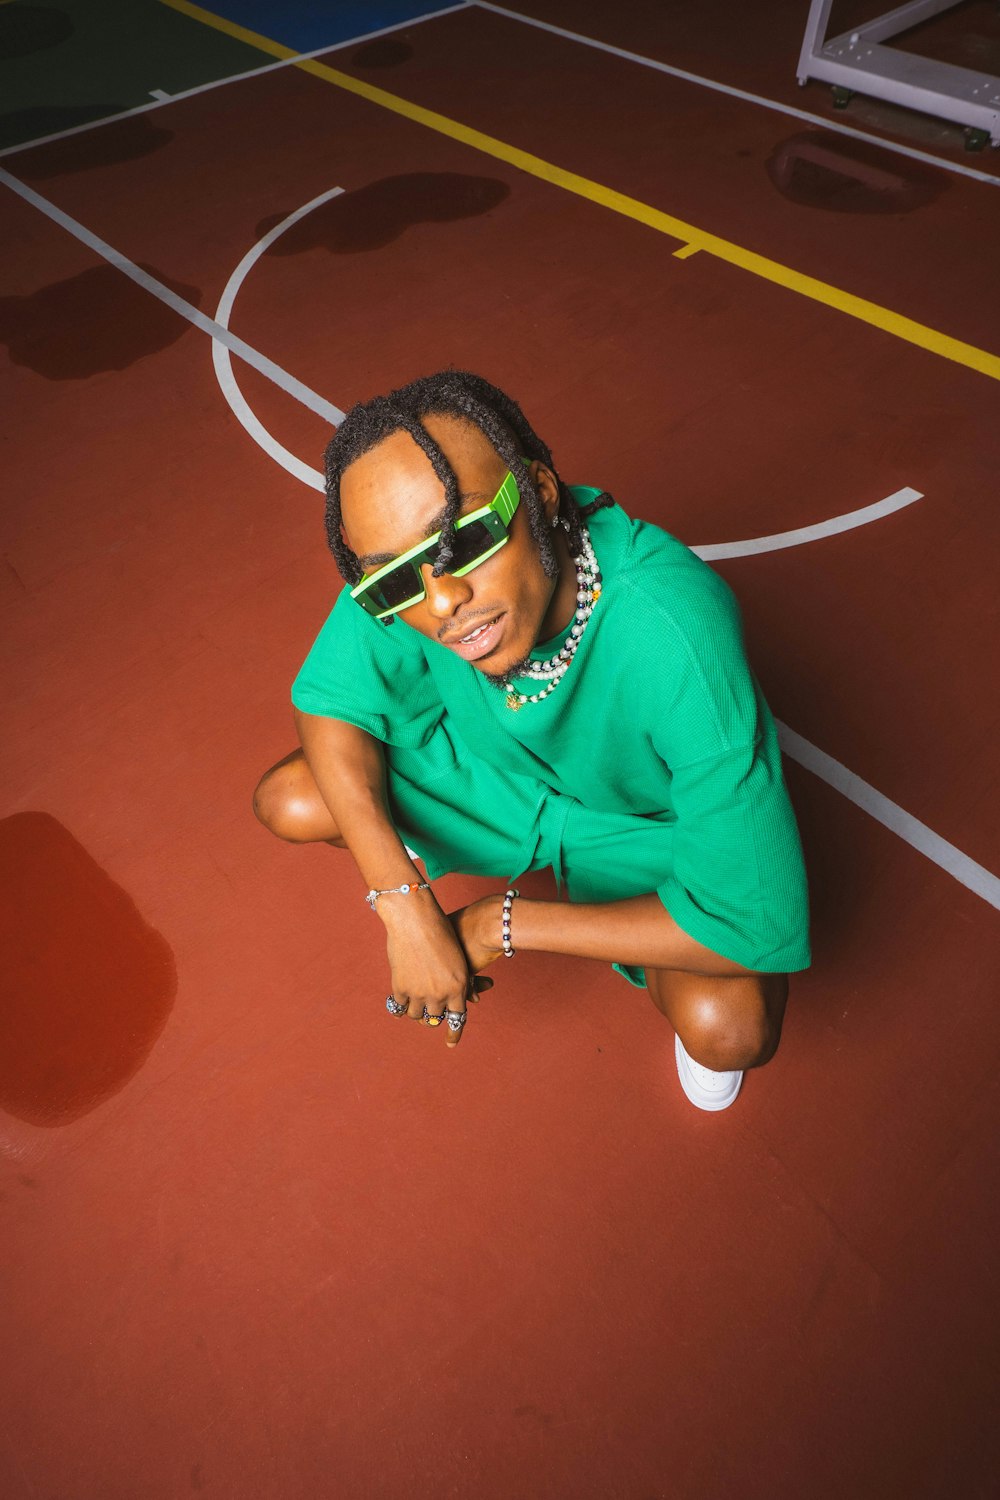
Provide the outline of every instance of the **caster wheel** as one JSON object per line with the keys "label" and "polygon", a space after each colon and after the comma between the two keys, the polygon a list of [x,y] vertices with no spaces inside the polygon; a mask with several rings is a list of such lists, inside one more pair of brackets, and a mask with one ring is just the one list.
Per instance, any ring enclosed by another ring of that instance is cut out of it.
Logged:
{"label": "caster wheel", "polygon": [[841,110],[846,108],[854,96],[854,91],[840,86],[834,86],[832,90],[834,108]]}
{"label": "caster wheel", "polygon": [[967,127],[964,131],[965,142],[965,151],[979,151],[984,150],[989,141],[989,133],[985,130]]}

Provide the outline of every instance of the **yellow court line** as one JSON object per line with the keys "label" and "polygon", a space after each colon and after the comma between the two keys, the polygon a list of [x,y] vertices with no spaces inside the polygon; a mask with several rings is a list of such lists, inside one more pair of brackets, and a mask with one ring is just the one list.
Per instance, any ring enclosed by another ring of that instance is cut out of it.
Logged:
{"label": "yellow court line", "polygon": [[239,41],[263,51],[277,58],[287,59],[298,55],[296,51],[237,24],[227,19],[184,0],[162,0],[162,3]]}
{"label": "yellow court line", "polygon": [[[294,66],[344,90],[560,188],[685,243],[679,259],[703,249],[719,259],[875,327],[909,343],[1000,381],[1000,357],[718,237],[617,191],[555,165],[522,150],[313,59],[305,59]],[[168,6],[282,60],[297,57],[297,52],[185,0],[161,0]]]}

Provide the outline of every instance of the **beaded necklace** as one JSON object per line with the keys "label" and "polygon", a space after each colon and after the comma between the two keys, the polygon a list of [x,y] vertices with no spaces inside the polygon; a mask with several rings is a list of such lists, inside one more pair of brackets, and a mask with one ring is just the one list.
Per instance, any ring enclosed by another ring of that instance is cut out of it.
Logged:
{"label": "beaded necklace", "polygon": [[522,675],[547,684],[535,693],[525,694],[518,691],[511,680],[504,681],[507,707],[517,712],[526,704],[539,702],[553,692],[569,669],[585,629],[601,591],[601,573],[588,531],[582,527],[583,544],[581,551],[574,559],[577,578],[577,605],[574,622],[563,645],[552,657],[540,662],[531,661]]}

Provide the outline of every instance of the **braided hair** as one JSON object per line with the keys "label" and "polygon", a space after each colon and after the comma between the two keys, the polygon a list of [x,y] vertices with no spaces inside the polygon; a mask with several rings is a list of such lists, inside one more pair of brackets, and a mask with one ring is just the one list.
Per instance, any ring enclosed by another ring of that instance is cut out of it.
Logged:
{"label": "braided hair", "polygon": [[558,561],[535,482],[521,460],[540,461],[555,475],[559,494],[558,516],[566,526],[571,553],[577,556],[583,545],[583,519],[595,510],[614,503],[611,496],[603,492],[587,506],[578,506],[553,466],[549,447],[536,435],[516,401],[476,374],[452,369],[417,379],[389,393],[352,407],[325,451],[326,503],[325,521],[328,543],[342,577],[352,587],[364,575],[359,559],[343,540],[340,487],[343,474],[350,464],[397,431],[407,431],[425,454],[445,491],[445,511],[438,557],[433,570],[435,577],[447,571],[453,555],[454,528],[461,502],[456,477],[447,458],[423,425],[422,418],[432,414],[448,415],[471,422],[482,432],[514,477],[546,575],[556,577]]}

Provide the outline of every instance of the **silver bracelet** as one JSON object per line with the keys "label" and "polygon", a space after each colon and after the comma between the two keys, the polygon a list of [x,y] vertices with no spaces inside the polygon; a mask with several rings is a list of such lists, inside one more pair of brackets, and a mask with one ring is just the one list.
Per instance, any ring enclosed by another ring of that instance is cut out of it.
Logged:
{"label": "silver bracelet", "polygon": [[387,894],[408,894],[415,890],[431,889],[429,882],[423,882],[416,884],[403,884],[399,887],[379,890],[375,889],[370,889],[364,898],[374,912],[376,906],[377,898]]}
{"label": "silver bracelet", "polygon": [[519,891],[515,888],[509,888],[505,894],[502,911],[502,940],[504,956],[509,958],[515,956],[515,950],[511,944],[510,929],[511,910],[513,899],[519,896]]}

